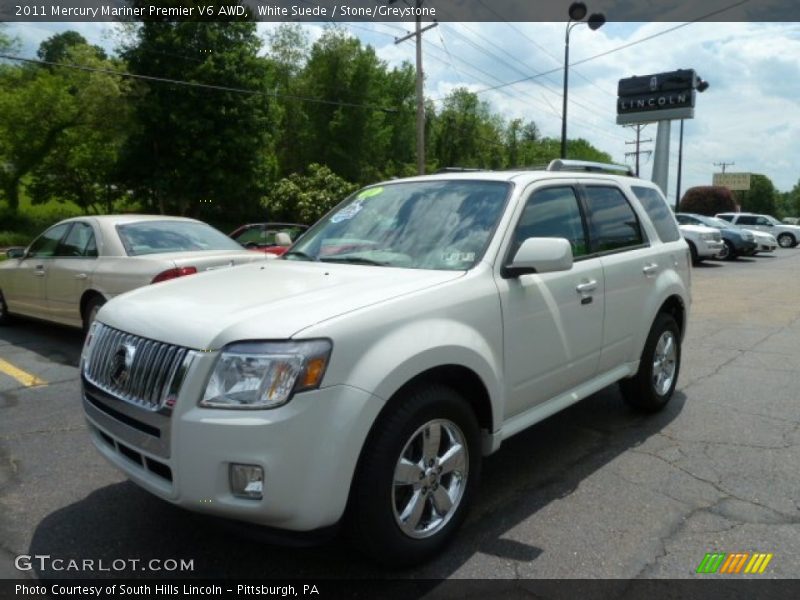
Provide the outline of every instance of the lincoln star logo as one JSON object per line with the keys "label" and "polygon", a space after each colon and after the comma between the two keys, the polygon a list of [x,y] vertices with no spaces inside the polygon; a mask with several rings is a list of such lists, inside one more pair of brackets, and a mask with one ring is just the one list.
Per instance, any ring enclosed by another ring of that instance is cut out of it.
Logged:
{"label": "lincoln star logo", "polygon": [[133,363],[135,352],[135,347],[130,344],[121,344],[114,353],[112,360],[112,365],[110,378],[113,384],[120,387],[126,384],[130,376],[130,371]]}
{"label": "lincoln star logo", "polygon": [[658,87],[658,81],[656,76],[652,76],[654,77],[651,77],[649,86],[651,91],[656,91]]}

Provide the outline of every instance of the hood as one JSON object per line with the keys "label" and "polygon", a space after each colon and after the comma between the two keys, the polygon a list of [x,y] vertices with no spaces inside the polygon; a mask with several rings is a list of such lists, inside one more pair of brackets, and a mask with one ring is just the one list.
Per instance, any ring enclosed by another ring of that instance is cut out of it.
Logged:
{"label": "hood", "polygon": [[262,259],[260,263],[212,271],[140,288],[115,298],[101,309],[98,320],[120,330],[156,340],[192,348],[213,350],[233,341],[251,339],[288,339],[301,330],[320,322],[396,297],[415,292],[459,278],[465,272],[423,270]]}
{"label": "hood", "polygon": [[719,234],[721,230],[703,225],[680,224],[678,228],[684,231],[694,232],[699,234],[706,233],[710,233]]}

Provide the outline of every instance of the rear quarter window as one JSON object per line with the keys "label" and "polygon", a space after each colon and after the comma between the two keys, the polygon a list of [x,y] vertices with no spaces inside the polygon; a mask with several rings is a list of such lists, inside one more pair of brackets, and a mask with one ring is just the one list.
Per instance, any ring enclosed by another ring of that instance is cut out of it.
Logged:
{"label": "rear quarter window", "polygon": [[[644,209],[654,226],[659,237],[662,242],[670,242],[680,240],[681,234],[673,215],[661,193],[657,189],[641,186],[632,186],[632,190]],[[686,222],[691,223],[691,219]]]}

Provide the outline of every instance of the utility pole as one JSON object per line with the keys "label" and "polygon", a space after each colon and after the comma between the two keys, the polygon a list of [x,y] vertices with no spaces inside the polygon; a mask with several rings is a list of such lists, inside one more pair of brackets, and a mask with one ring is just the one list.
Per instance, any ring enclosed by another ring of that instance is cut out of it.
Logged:
{"label": "utility pole", "polygon": [[722,170],[722,174],[725,174],[727,166],[731,166],[735,165],[735,162],[721,162],[719,163],[713,163],[714,166],[720,166]]}
{"label": "utility pole", "polygon": [[650,150],[640,150],[640,145],[646,143],[652,143],[652,139],[641,140],[641,132],[648,124],[635,124],[631,126],[636,129],[636,141],[626,141],[625,144],[628,145],[635,144],[635,151],[625,153],[625,157],[635,156],[635,173],[638,178],[640,171],[640,160],[639,158],[641,154],[647,154],[649,157],[653,152]]}
{"label": "utility pole", "polygon": [[[395,39],[395,45],[414,37],[416,42],[416,97],[417,101],[416,120],[417,163],[419,175],[425,174],[425,120],[424,97],[424,76],[422,60],[422,33],[437,26],[437,21],[425,27],[421,27],[421,22],[420,9],[424,0],[416,0],[416,5],[417,11],[415,32]],[[393,3],[393,0],[388,3]]]}

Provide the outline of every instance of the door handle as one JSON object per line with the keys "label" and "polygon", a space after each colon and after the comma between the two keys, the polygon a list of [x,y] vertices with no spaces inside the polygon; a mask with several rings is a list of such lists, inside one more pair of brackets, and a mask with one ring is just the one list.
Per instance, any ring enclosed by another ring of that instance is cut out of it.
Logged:
{"label": "door handle", "polygon": [[582,283],[576,286],[576,291],[581,294],[585,294],[594,291],[597,287],[597,280],[590,280]]}
{"label": "door handle", "polygon": [[38,277],[43,277],[45,274],[45,270],[43,265],[36,265],[34,269],[33,274]]}
{"label": "door handle", "polygon": [[659,268],[658,264],[654,263],[650,263],[650,264],[645,265],[643,269],[644,274],[648,276],[655,274],[658,270]]}
{"label": "door handle", "polygon": [[74,279],[79,280],[84,280],[88,278],[88,275],[84,273],[82,273],[74,275]]}

